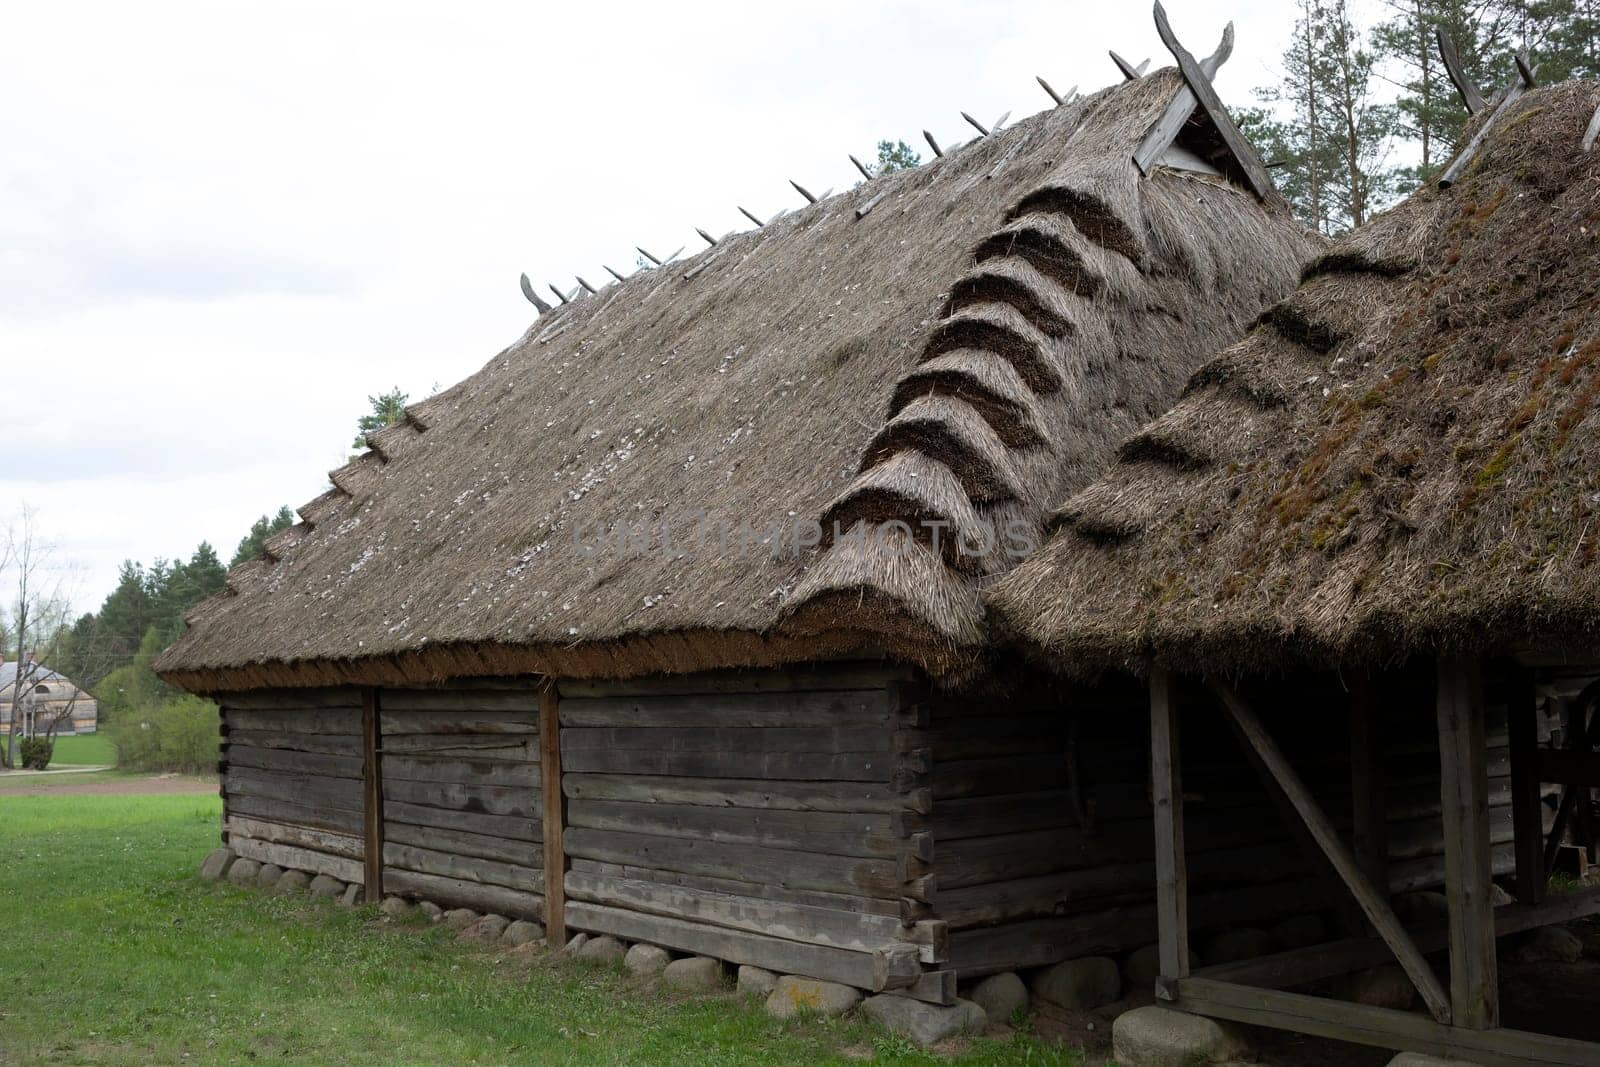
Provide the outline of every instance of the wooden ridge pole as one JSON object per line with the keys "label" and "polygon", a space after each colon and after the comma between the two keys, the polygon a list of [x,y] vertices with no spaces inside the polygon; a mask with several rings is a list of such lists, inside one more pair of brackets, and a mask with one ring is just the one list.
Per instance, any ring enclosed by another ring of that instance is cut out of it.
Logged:
{"label": "wooden ridge pole", "polygon": [[565,946],[567,939],[565,920],[564,879],[567,863],[564,847],[565,801],[562,786],[558,690],[553,680],[546,680],[539,690],[539,721],[540,777],[542,788],[542,838],[544,863],[544,912],[547,944],[558,949]]}

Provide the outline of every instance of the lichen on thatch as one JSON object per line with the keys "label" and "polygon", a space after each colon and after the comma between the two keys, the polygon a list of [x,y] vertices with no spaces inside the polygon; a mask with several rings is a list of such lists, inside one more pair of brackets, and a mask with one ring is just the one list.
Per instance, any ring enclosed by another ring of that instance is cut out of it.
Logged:
{"label": "lichen on thatch", "polygon": [[991,589],[988,603],[1007,628],[1070,669],[1141,668],[1153,658],[1176,667],[1214,671],[1259,670],[1272,663],[1392,660],[1426,652],[1583,654],[1600,653],[1600,418],[1600,154],[1581,151],[1579,136],[1600,95],[1593,81],[1529,91],[1493,130],[1467,177],[1446,191],[1427,188],[1338,243],[1309,267],[1300,289],[1264,316],[1252,334],[1198,371],[1177,404],[1122,445],[1119,464],[1057,511],[1055,535],[1042,551]]}
{"label": "lichen on thatch", "polygon": [[1318,243],[1290,219],[1267,212],[1250,193],[1219,179],[1162,168],[1143,179],[1129,153],[1182,85],[1168,69],[1024,120],[927,165],[878,179],[553,310],[473,377],[409,410],[407,423],[371,437],[372,452],[330,476],[334,484],[260,560],[232,573],[227,595],[202,605],[158,669],[171,682],[196,690],[358,682],[381,684],[521,673],[622,676],[869,654],[897,655],[942,671],[970,656],[986,642],[977,584],[1011,566],[1014,557],[933,554],[923,543],[802,537],[834,517],[877,523],[923,515],[975,527],[999,518],[1041,529],[1050,503],[1103,468],[1115,442],[1173,398],[1199,353],[1239,334],[1263,307],[1286,292]]}

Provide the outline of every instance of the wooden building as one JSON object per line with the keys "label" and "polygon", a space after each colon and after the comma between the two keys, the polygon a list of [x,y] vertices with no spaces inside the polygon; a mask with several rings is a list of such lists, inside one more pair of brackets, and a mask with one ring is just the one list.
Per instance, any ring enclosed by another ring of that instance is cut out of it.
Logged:
{"label": "wooden building", "polygon": [[[1546,898],[1546,875],[1600,780],[1600,561],[1600,293],[1600,152],[1594,151],[1600,84],[1585,81],[1533,89],[1525,71],[1474,116],[1464,147],[1437,182],[1329,248],[1251,335],[1198,370],[1177,403],[1121,446],[1114,466],[1056,511],[1051,542],[998,583],[989,603],[1038,658],[1081,679],[1140,687],[1121,715],[1148,723],[1155,816],[1161,998],[1188,1012],[1487,1063],[1600,1064],[1600,1045],[1500,1027],[1496,937],[1596,912],[1596,889]],[[1254,815],[1278,814],[1354,914],[1345,939],[1260,959],[1198,969],[1190,966],[1196,820],[1212,816],[1217,798],[1192,773],[1194,746],[1208,746],[1200,774],[1215,775],[1217,733],[1229,734],[1237,774],[1259,778],[1270,798]],[[1412,885],[1393,860],[1398,809],[1442,837],[1448,924],[1402,924],[1389,894]],[[1384,961],[1399,961],[1427,1009],[1422,1015],[1306,994],[1305,987]],[[1517,902],[1495,908],[1491,876],[1515,885]],[[1315,771],[1344,787],[1317,790]]]}
{"label": "wooden building", "polygon": [[[994,654],[979,590],[1041,541],[1051,504],[1098,474],[1120,440],[1169,404],[1206,353],[1243,335],[1262,310],[1288,292],[1321,243],[1292,220],[1207,80],[1232,46],[1232,29],[1215,55],[1127,80],[946,150],[930,163],[826,198],[554,308],[472,378],[413,407],[267,547],[266,557],[236,568],[157,665],[164,679],[222,705],[224,836],[239,854],[436,902],[543,919],[554,939],[572,928],[947,1003],[958,978],[1154,941],[1143,734],[1089,714],[1063,719],[1053,683]],[[1237,861],[1271,840],[1217,826],[1216,884],[1255,877]]]}
{"label": "wooden building", "polygon": [[97,703],[93,695],[46,665],[30,660],[20,665],[16,662],[0,662],[0,736],[9,733],[12,727],[11,716],[19,672],[22,680],[23,694],[17,708],[19,734],[30,737],[49,732],[53,725],[56,736],[95,732],[97,728]]}

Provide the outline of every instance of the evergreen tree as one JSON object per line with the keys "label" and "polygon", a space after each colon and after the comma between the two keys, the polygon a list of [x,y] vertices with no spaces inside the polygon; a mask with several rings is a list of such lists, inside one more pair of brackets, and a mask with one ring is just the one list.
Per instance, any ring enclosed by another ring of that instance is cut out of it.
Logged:
{"label": "evergreen tree", "polygon": [[882,140],[877,144],[877,164],[875,171],[878,176],[914,168],[922,162],[920,155],[903,140],[894,141]]}
{"label": "evergreen tree", "polygon": [[389,391],[376,396],[368,396],[370,411],[358,418],[358,431],[352,447],[363,450],[367,447],[365,438],[368,434],[400,422],[404,417],[404,409],[409,396],[396,386]]}
{"label": "evergreen tree", "polygon": [[264,553],[265,542],[278,532],[294,524],[296,516],[288,506],[281,506],[273,516],[263,515],[253,523],[248,534],[241,540],[230,562],[230,566],[236,566],[244,562],[261,557]]}
{"label": "evergreen tree", "polygon": [[1488,79],[1483,29],[1487,0],[1385,0],[1392,15],[1375,27],[1372,37],[1375,52],[1395,68],[1389,79],[1397,86],[1397,133],[1417,144],[1420,152],[1418,163],[1399,172],[1405,192],[1431,177],[1451,155],[1468,116],[1438,54],[1437,34],[1442,33],[1455,44],[1466,74],[1480,85]]}

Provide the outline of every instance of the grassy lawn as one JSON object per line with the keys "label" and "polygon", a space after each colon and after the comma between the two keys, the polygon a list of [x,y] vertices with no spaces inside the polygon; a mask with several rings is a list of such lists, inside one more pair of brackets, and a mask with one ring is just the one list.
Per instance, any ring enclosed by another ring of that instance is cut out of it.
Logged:
{"label": "grassy lawn", "polygon": [[[860,1021],[779,1023],[735,996],[674,997],[617,971],[463,944],[438,927],[380,921],[372,908],[352,909],[202,883],[193,872],[217,839],[219,800],[194,795],[15,795],[5,798],[0,826],[0,899],[11,901],[8,949],[0,959],[0,1062],[234,1062],[247,1059],[324,1063],[560,1063],[737,1064],[874,1062],[905,1064],[936,1061]],[[1077,1064],[1077,1055],[1022,1036],[973,1042],[958,1063]]]}
{"label": "grassy lawn", "polygon": [[51,767],[75,765],[110,765],[116,763],[116,754],[108,733],[96,733],[59,737],[55,740]]}

